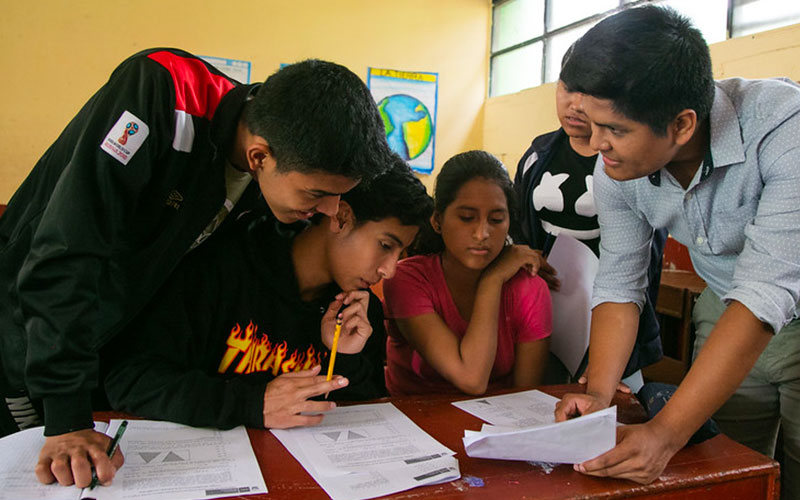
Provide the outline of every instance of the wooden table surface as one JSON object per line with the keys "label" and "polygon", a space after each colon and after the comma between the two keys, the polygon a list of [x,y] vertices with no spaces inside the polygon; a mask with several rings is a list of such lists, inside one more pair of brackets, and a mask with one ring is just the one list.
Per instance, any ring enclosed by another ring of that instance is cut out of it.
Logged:
{"label": "wooden table surface", "polygon": [[[654,498],[675,500],[708,498],[743,499],[778,499],[779,467],[776,462],[721,435],[700,444],[685,448],[673,458],[659,480],[649,485],[641,485],[623,480],[589,477],[573,471],[572,465],[559,465],[550,470],[524,462],[469,458],[464,451],[462,439],[464,429],[479,430],[482,424],[481,420],[451,405],[451,401],[471,398],[447,396],[387,398],[429,434],[457,453],[462,478],[448,483],[417,488],[386,497],[396,499],[574,499]],[[231,497],[246,500],[286,499],[311,500],[328,498],[324,492],[270,432],[250,429],[249,434],[269,490],[269,494]],[[642,422],[645,417],[643,409],[633,397],[619,393],[613,402],[618,405],[618,420],[627,423]],[[567,392],[577,390],[577,385],[540,387],[542,391],[560,397]]]}

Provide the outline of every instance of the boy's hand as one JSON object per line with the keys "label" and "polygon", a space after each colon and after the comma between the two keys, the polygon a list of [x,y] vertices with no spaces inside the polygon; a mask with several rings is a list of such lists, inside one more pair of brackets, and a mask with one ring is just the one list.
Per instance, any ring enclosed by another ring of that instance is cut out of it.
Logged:
{"label": "boy's hand", "polygon": [[560,401],[556,403],[554,412],[556,422],[560,422],[575,417],[598,411],[607,408],[609,404],[605,404],[599,398],[591,394],[583,394],[571,393],[565,395]]}
{"label": "boy's hand", "polygon": [[42,448],[35,471],[38,479],[41,483],[49,484],[55,481],[64,486],[76,485],[81,488],[89,486],[92,478],[91,466],[94,466],[100,483],[109,484],[112,480],[116,471],[124,464],[123,453],[119,449],[111,459],[106,453],[111,437],[91,429],[85,429],[54,436],[48,436]]}
{"label": "boy's hand", "polygon": [[281,429],[300,426],[315,425],[321,422],[323,418],[321,413],[335,408],[335,403],[327,401],[310,401],[309,398],[330,392],[347,386],[349,382],[345,377],[336,376],[330,381],[326,383],[326,377],[319,375],[320,366],[318,365],[308,370],[282,374],[267,384],[264,396],[263,419],[264,427]]}
{"label": "boy's hand", "polygon": [[334,301],[330,304],[321,322],[321,335],[323,343],[330,349],[333,343],[337,313],[341,308],[342,326],[337,350],[341,353],[352,354],[360,352],[366,343],[372,332],[372,328],[368,318],[369,293],[363,289],[347,292],[343,292],[336,296]]}
{"label": "boy's hand", "polygon": [[595,458],[574,466],[575,470],[588,475],[603,477],[612,477],[634,481],[643,484],[647,484],[656,480],[663,471],[671,458],[686,443],[677,443],[672,441],[673,432],[668,429],[659,429],[654,420],[645,424],[621,426],[617,428],[617,444],[615,448]]}

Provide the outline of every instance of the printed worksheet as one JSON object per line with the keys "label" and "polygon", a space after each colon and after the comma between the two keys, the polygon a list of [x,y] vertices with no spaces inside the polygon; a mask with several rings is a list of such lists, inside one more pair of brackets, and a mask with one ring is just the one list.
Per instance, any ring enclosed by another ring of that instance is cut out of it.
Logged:
{"label": "printed worksheet", "polygon": [[[225,431],[213,429],[195,428],[168,422],[140,420],[131,420],[119,446],[125,457],[125,464],[118,472],[111,486],[107,487],[100,486],[91,495],[100,500],[113,500],[136,499],[161,500],[206,499],[245,494],[265,493],[267,489],[244,426]],[[120,421],[111,420],[107,434],[113,435]]]}
{"label": "printed worksheet", "polygon": [[[130,420],[118,448],[124,454],[125,464],[116,474],[110,486],[98,486],[93,490],[41,484],[36,479],[34,470],[44,439],[42,427],[33,428],[4,437],[0,441],[0,500],[75,500],[92,498],[98,500],[197,500],[268,492],[244,426],[227,431],[194,428],[172,423],[142,420]],[[109,425],[101,422],[95,424],[96,430],[114,436],[122,420],[112,420]]]}
{"label": "printed worksheet", "polygon": [[452,404],[460,409],[477,417],[493,425],[509,427],[526,427],[544,424],[555,423],[554,415],[555,405],[559,399],[538,390],[529,390],[514,393],[454,402]]}
{"label": "printed worksheet", "polygon": [[466,431],[463,439],[465,451],[472,457],[559,463],[580,463],[598,456],[613,448],[616,443],[616,405],[603,410],[561,422],[522,428],[484,425],[480,432]]}
{"label": "printed worksheet", "polygon": [[325,414],[323,422],[317,426],[271,431],[326,492],[335,500],[357,500],[386,495],[418,486],[455,480],[461,476],[453,451],[444,446],[422,430],[405,415],[390,403],[379,403],[339,407]]}
{"label": "printed worksheet", "polygon": [[[34,427],[3,437],[0,442],[0,500],[17,500],[21,499],[38,500],[76,500],[80,498],[82,489],[74,486],[67,487],[56,484],[44,485],[37,480],[34,470],[38,461],[38,457],[45,440],[43,433],[43,427]],[[95,422],[95,429],[101,432],[105,431],[107,424],[103,422]]]}

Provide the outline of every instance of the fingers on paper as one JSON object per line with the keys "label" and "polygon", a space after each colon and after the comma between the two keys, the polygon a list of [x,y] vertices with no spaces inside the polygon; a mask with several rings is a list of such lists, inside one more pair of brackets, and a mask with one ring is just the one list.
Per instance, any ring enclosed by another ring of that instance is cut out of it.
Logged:
{"label": "fingers on paper", "polygon": [[642,484],[648,484],[657,479],[665,467],[669,457],[663,458],[659,452],[653,453],[642,440],[631,437],[635,426],[626,426],[618,428],[617,439],[617,446],[611,450],[593,459],[580,464],[576,464],[574,469],[588,475],[603,477],[611,477],[630,480]]}

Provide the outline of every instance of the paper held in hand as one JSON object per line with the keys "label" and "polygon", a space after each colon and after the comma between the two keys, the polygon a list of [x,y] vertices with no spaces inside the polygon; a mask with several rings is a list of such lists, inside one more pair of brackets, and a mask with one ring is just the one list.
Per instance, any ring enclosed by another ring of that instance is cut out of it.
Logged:
{"label": "paper held in hand", "polygon": [[555,424],[553,410],[559,399],[536,390],[497,396],[454,402],[453,405],[494,425],[484,424],[480,431],[465,430],[463,441],[467,455],[472,457],[559,463],[580,463],[593,458],[613,448],[616,443],[616,406],[604,410]]}

